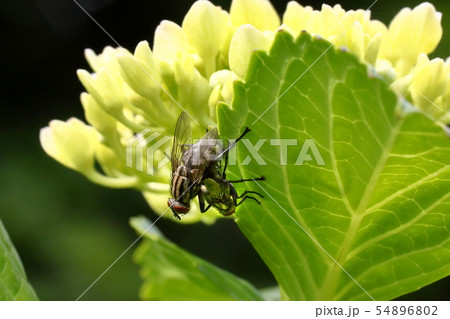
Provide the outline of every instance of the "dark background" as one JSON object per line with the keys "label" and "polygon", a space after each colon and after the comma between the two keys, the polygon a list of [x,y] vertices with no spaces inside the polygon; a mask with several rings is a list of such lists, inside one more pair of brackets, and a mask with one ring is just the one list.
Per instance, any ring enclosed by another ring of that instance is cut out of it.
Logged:
{"label": "dark background", "polygon": [[[39,129],[53,119],[65,120],[72,116],[84,119],[79,97],[83,89],[76,76],[76,68],[89,69],[82,52],[86,48],[94,49],[98,54],[106,45],[117,46],[72,0],[15,0],[0,7],[2,48],[0,52],[2,71],[0,154],[0,216],[21,257],[31,283],[42,300],[74,300],[135,240],[136,234],[128,225],[129,217],[143,214],[154,220],[156,216],[150,210],[138,191],[108,189],[92,184],[79,174],[64,167],[46,155],[39,145]],[[182,226],[161,218],[157,225],[168,237],[182,247],[248,280],[260,288],[274,285],[275,281],[265,265],[231,220],[221,220],[212,226],[198,225]],[[78,0],[79,4],[86,8],[114,39],[132,52],[139,41],[148,40],[152,44],[153,32],[161,20],[168,19],[180,24],[193,1],[173,1]],[[137,300],[140,283],[137,266],[132,262],[132,253],[128,251],[83,298],[83,300]],[[405,300],[450,300],[450,282],[448,278],[401,298]],[[387,24],[403,6],[413,7],[422,1],[392,1],[380,0],[372,8],[372,16]],[[450,52],[450,4],[447,0],[433,1],[438,11],[443,12],[444,36],[434,56],[447,57]],[[345,9],[367,8],[371,1],[339,1]],[[287,1],[272,1],[280,14],[284,12]],[[321,1],[301,1],[301,5],[310,5],[320,10]],[[227,10],[231,1],[211,1]],[[329,1],[330,6],[339,2]]]}

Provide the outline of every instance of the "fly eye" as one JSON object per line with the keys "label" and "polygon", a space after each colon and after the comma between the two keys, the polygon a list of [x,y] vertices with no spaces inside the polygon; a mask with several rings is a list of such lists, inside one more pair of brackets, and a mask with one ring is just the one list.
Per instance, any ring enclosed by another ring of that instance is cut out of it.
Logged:
{"label": "fly eye", "polygon": [[176,203],[176,204],[172,206],[172,209],[179,214],[185,214],[189,212],[190,208],[191,207],[187,207],[178,203]]}
{"label": "fly eye", "polygon": [[168,206],[175,212],[179,214],[185,214],[189,212],[190,208],[190,207],[183,204],[173,199],[169,199],[167,202]]}

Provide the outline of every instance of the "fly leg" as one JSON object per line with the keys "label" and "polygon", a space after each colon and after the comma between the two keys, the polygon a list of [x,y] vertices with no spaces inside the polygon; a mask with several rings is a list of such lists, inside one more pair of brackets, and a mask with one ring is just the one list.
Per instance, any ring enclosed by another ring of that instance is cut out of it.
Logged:
{"label": "fly leg", "polygon": [[223,154],[228,153],[230,149],[234,147],[240,139],[241,140],[249,131],[250,133],[251,129],[247,127],[246,127],[243,133],[230,145],[221,153]]}
{"label": "fly leg", "polygon": [[175,217],[179,220],[181,220],[181,217],[175,212],[173,208],[175,201],[172,201],[172,203],[169,199],[168,203],[170,203],[169,207],[171,210],[174,216]]}
{"label": "fly leg", "polygon": [[[230,149],[234,147],[240,139],[241,140],[249,131],[250,133],[251,129],[247,127],[246,127],[243,133],[230,145],[218,155],[217,154],[217,158],[219,158],[225,154],[227,156]],[[225,169],[227,165],[225,163]]]}
{"label": "fly leg", "polygon": [[242,179],[242,178],[239,180],[230,181],[226,179],[226,171],[228,163],[228,153],[229,155],[228,151],[225,155],[225,161],[223,169],[221,175],[221,179],[215,178],[216,182],[217,181],[232,183],[239,183],[249,181],[264,181],[266,180],[265,176],[257,177],[259,178],[246,179]]}
{"label": "fly leg", "polygon": [[247,199],[251,199],[255,201],[259,204],[261,204],[261,202],[257,199],[256,198],[251,196],[247,196],[246,194],[250,194],[249,193],[257,195],[263,198],[264,196],[257,192],[253,191],[246,191],[235,199],[242,198],[239,202],[234,205],[237,206],[238,206]]}
{"label": "fly leg", "polygon": [[248,194],[254,194],[260,196],[262,198],[264,198],[264,196],[259,193],[255,191],[247,191],[247,190],[239,196],[237,196],[237,198],[241,198]]}
{"label": "fly leg", "polygon": [[227,182],[234,183],[239,183],[249,181],[264,181],[267,179],[263,176],[260,176],[262,177],[247,179],[242,179],[233,181],[229,181]]}
{"label": "fly leg", "polygon": [[257,199],[254,197],[248,196],[244,196],[240,201],[235,204],[236,207],[243,203],[246,199],[251,199],[255,201],[259,204],[261,204],[261,202]]}
{"label": "fly leg", "polygon": [[179,220],[181,220],[181,217],[175,212],[173,212],[174,216],[175,217]]}
{"label": "fly leg", "polygon": [[226,179],[226,171],[228,163],[228,157],[229,153],[228,151],[225,155],[225,162],[224,167],[222,173],[222,177],[225,181]]}
{"label": "fly leg", "polygon": [[[250,193],[252,194],[256,194],[260,196],[260,197],[264,197],[262,195],[256,192],[252,191],[245,191],[243,194],[239,195],[233,185],[230,182],[229,186],[230,190],[230,195],[232,196],[234,205],[236,207],[243,203],[246,199],[251,199],[255,201],[259,204],[261,204],[261,202],[257,199],[254,197],[245,195]],[[239,202],[236,200],[241,199]]]}
{"label": "fly leg", "polygon": [[201,213],[205,213],[212,205],[213,204],[209,204],[205,209],[205,203],[204,196],[201,190],[198,194],[198,197],[200,209]]}

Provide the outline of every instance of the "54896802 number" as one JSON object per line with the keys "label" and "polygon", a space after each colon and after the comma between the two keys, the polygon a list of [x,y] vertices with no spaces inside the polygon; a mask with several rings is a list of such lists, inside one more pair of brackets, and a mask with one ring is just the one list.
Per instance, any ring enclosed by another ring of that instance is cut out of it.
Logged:
{"label": "54896802 number", "polygon": [[415,315],[436,316],[438,315],[437,310],[438,310],[437,306],[422,306],[416,305],[418,306],[385,306],[384,308],[381,306],[376,306],[376,315],[394,315],[392,316],[401,315],[399,316],[406,315]]}

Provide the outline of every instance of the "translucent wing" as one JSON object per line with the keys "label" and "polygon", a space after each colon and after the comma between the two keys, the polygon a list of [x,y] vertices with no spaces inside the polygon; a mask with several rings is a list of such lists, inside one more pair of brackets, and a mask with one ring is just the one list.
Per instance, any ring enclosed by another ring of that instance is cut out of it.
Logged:
{"label": "translucent wing", "polygon": [[219,154],[222,148],[217,139],[218,137],[218,132],[216,128],[212,128],[196,143],[187,148],[183,155],[182,161],[188,168],[197,170],[198,177],[202,177],[205,171],[213,162],[217,161],[216,155]]}
{"label": "translucent wing", "polygon": [[222,149],[222,145],[218,143],[218,132],[217,128],[212,128],[208,130],[208,132],[193,146],[196,146],[196,151],[202,153],[206,160],[217,160],[215,156],[216,155],[220,153]]}
{"label": "translucent wing", "polygon": [[183,155],[185,151],[186,147],[188,147],[191,135],[191,131],[190,122],[188,116],[185,112],[182,112],[179,117],[176,124],[173,141],[171,157],[172,173],[176,170],[181,163]]}
{"label": "translucent wing", "polygon": [[203,136],[199,142],[199,143],[203,140],[213,139],[217,139],[218,137],[218,132],[217,128],[213,127],[214,128],[209,129],[205,135]]}

